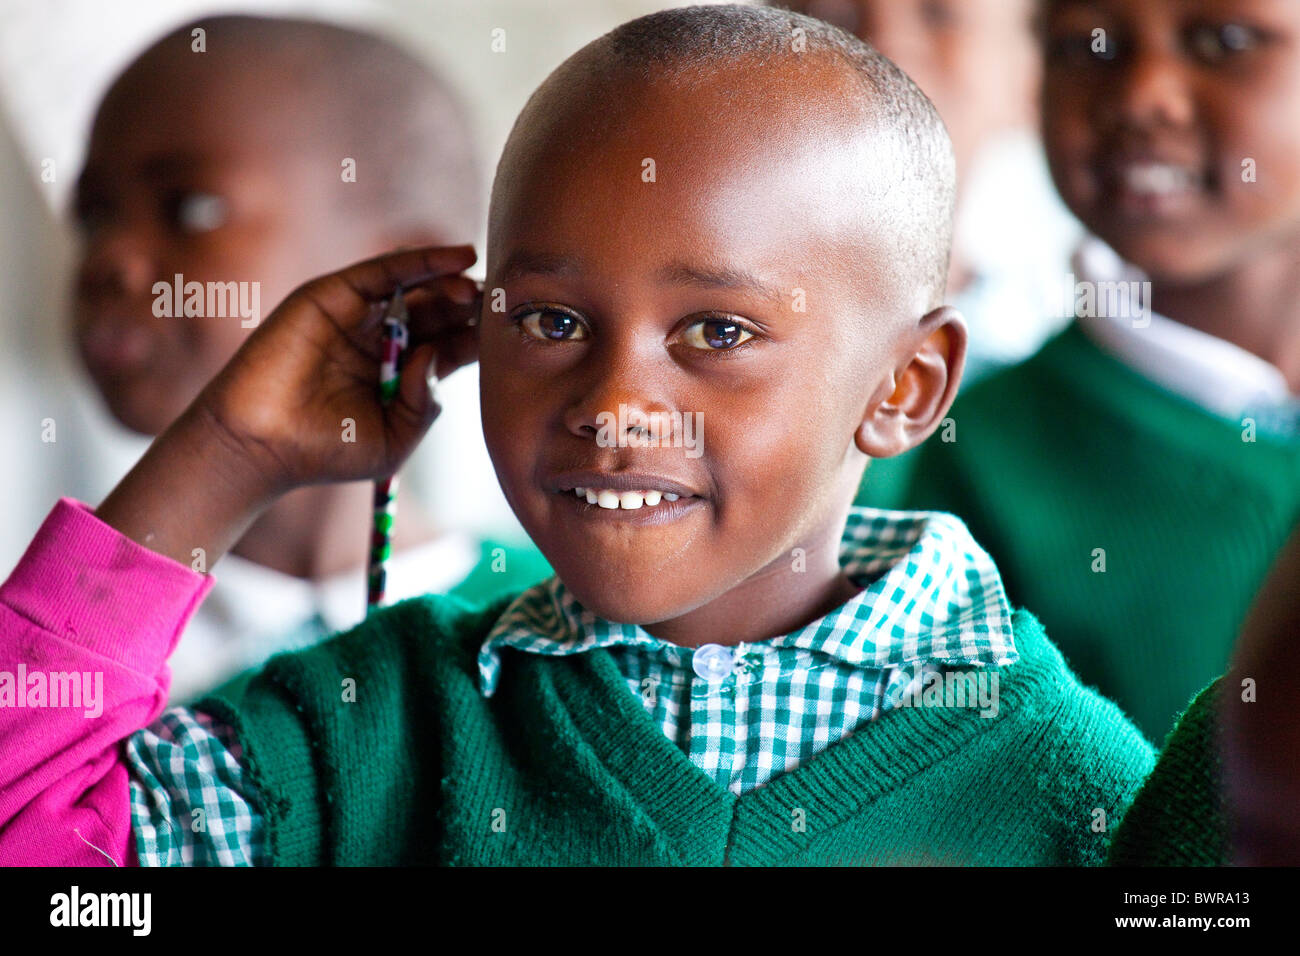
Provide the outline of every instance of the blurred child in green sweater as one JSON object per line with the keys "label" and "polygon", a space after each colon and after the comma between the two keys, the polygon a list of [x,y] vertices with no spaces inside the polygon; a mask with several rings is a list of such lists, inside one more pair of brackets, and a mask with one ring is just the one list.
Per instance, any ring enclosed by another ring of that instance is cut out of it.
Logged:
{"label": "blurred child in green sweater", "polygon": [[[76,211],[83,240],[76,290],[75,337],[83,362],[115,418],[141,434],[161,434],[242,344],[267,310],[299,283],[330,268],[401,244],[418,245],[476,233],[481,212],[479,163],[464,107],[441,78],[410,54],[376,35],[317,21],[232,16],[206,19],[179,28],[150,46],[115,81],[98,109],[77,190]],[[174,698],[186,701],[279,650],[308,644],[357,622],[365,611],[365,566],[374,492],[367,482],[295,489],[264,512],[240,538],[223,568],[221,585],[195,616],[171,661]],[[531,547],[479,541],[466,532],[438,528],[406,494],[397,513],[387,599],[458,588],[486,597],[534,582],[550,570]],[[205,570],[206,557],[195,555],[195,568]]]}
{"label": "blurred child in green sweater", "polygon": [[[1159,741],[1191,696],[1222,671],[1249,604],[1300,511],[1300,238],[1300,6],[1286,0],[1227,0],[1209,5],[1173,0],[1051,0],[1043,4],[1044,136],[1054,177],[1063,198],[1094,236],[1078,256],[1073,302],[1078,319],[1032,359],[979,385],[958,401],[940,437],[921,450],[904,506],[950,510],[963,517],[997,560],[1013,598],[1038,614],[1081,678],[1118,702],[1152,740]],[[859,501],[873,500],[869,476]]]}

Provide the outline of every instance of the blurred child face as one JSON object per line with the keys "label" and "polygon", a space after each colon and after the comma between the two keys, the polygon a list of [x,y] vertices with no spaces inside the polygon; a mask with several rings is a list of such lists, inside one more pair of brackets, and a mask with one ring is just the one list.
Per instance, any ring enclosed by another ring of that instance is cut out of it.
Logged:
{"label": "blurred child face", "polygon": [[165,430],[231,356],[251,330],[233,307],[226,316],[159,317],[154,313],[155,282],[222,282],[256,282],[263,316],[297,284],[316,274],[373,251],[374,240],[356,222],[346,223],[334,213],[339,159],[316,157],[303,143],[302,122],[310,122],[311,110],[276,94],[284,77],[219,62],[212,52],[138,64],[108,94],[97,115],[75,203],[83,238],[74,309],[74,334],[81,358],[114,415],[127,427],[147,435]]}
{"label": "blurred child face", "polygon": [[[819,117],[850,98],[844,79],[828,70],[821,95],[738,77],[710,86],[620,90],[607,100],[571,107],[545,131],[531,131],[498,170],[490,228],[480,351],[484,433],[503,491],[526,530],[584,606],[612,620],[648,624],[681,616],[748,581],[769,598],[799,577],[794,549],[834,549],[865,460],[853,437],[870,405],[889,395],[905,334],[925,312],[925,291],[901,287],[886,230],[875,226],[864,236],[857,202],[866,155]],[[679,500],[630,510],[602,508],[575,494],[575,487],[678,494]],[[616,416],[620,408],[664,417],[646,432],[613,424],[601,439],[602,412]],[[702,424],[697,449],[685,448],[685,419],[696,415]]]}
{"label": "blurred child face", "polygon": [[1049,4],[1045,20],[1044,135],[1054,178],[1066,203],[1088,228],[1157,280],[1195,282],[1225,273],[1256,255],[1296,241],[1300,222],[1300,5],[1293,0],[1060,0]]}
{"label": "blurred child face", "polygon": [[980,147],[990,136],[1008,128],[1034,125],[1033,112],[1039,68],[1031,27],[1031,0],[794,0],[781,5],[827,21],[873,44],[907,73],[934,103],[951,134],[960,173],[966,173]]}

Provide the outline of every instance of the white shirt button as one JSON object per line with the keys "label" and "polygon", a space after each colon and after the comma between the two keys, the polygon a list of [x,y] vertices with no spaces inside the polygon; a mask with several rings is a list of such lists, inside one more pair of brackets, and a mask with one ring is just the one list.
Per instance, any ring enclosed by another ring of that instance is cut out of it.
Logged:
{"label": "white shirt button", "polygon": [[732,650],[726,647],[714,644],[704,644],[695,650],[692,659],[693,670],[701,678],[710,682],[722,681],[733,672],[735,665]]}

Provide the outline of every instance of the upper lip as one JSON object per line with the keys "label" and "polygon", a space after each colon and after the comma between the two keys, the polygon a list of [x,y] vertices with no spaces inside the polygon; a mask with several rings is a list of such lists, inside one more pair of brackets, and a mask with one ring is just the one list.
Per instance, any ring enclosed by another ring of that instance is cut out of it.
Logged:
{"label": "upper lip", "polygon": [[1185,154],[1177,155],[1175,151],[1168,151],[1148,149],[1121,149],[1106,155],[1101,167],[1113,173],[1135,165],[1158,165],[1190,169],[1198,173],[1205,167],[1195,157]]}
{"label": "upper lip", "polygon": [[553,476],[548,483],[550,490],[557,492],[570,492],[577,488],[607,489],[618,491],[637,491],[656,490],[684,497],[701,495],[694,489],[678,481],[645,472],[624,471],[620,472],[572,471]]}

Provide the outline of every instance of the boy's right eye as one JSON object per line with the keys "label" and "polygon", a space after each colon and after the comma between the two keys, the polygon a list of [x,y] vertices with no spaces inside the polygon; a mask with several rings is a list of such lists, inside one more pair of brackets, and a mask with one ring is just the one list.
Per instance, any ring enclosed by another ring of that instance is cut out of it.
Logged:
{"label": "boy's right eye", "polygon": [[516,316],[515,321],[532,337],[546,341],[579,341],[587,338],[588,334],[584,325],[575,316],[557,309],[543,308],[529,310]]}

